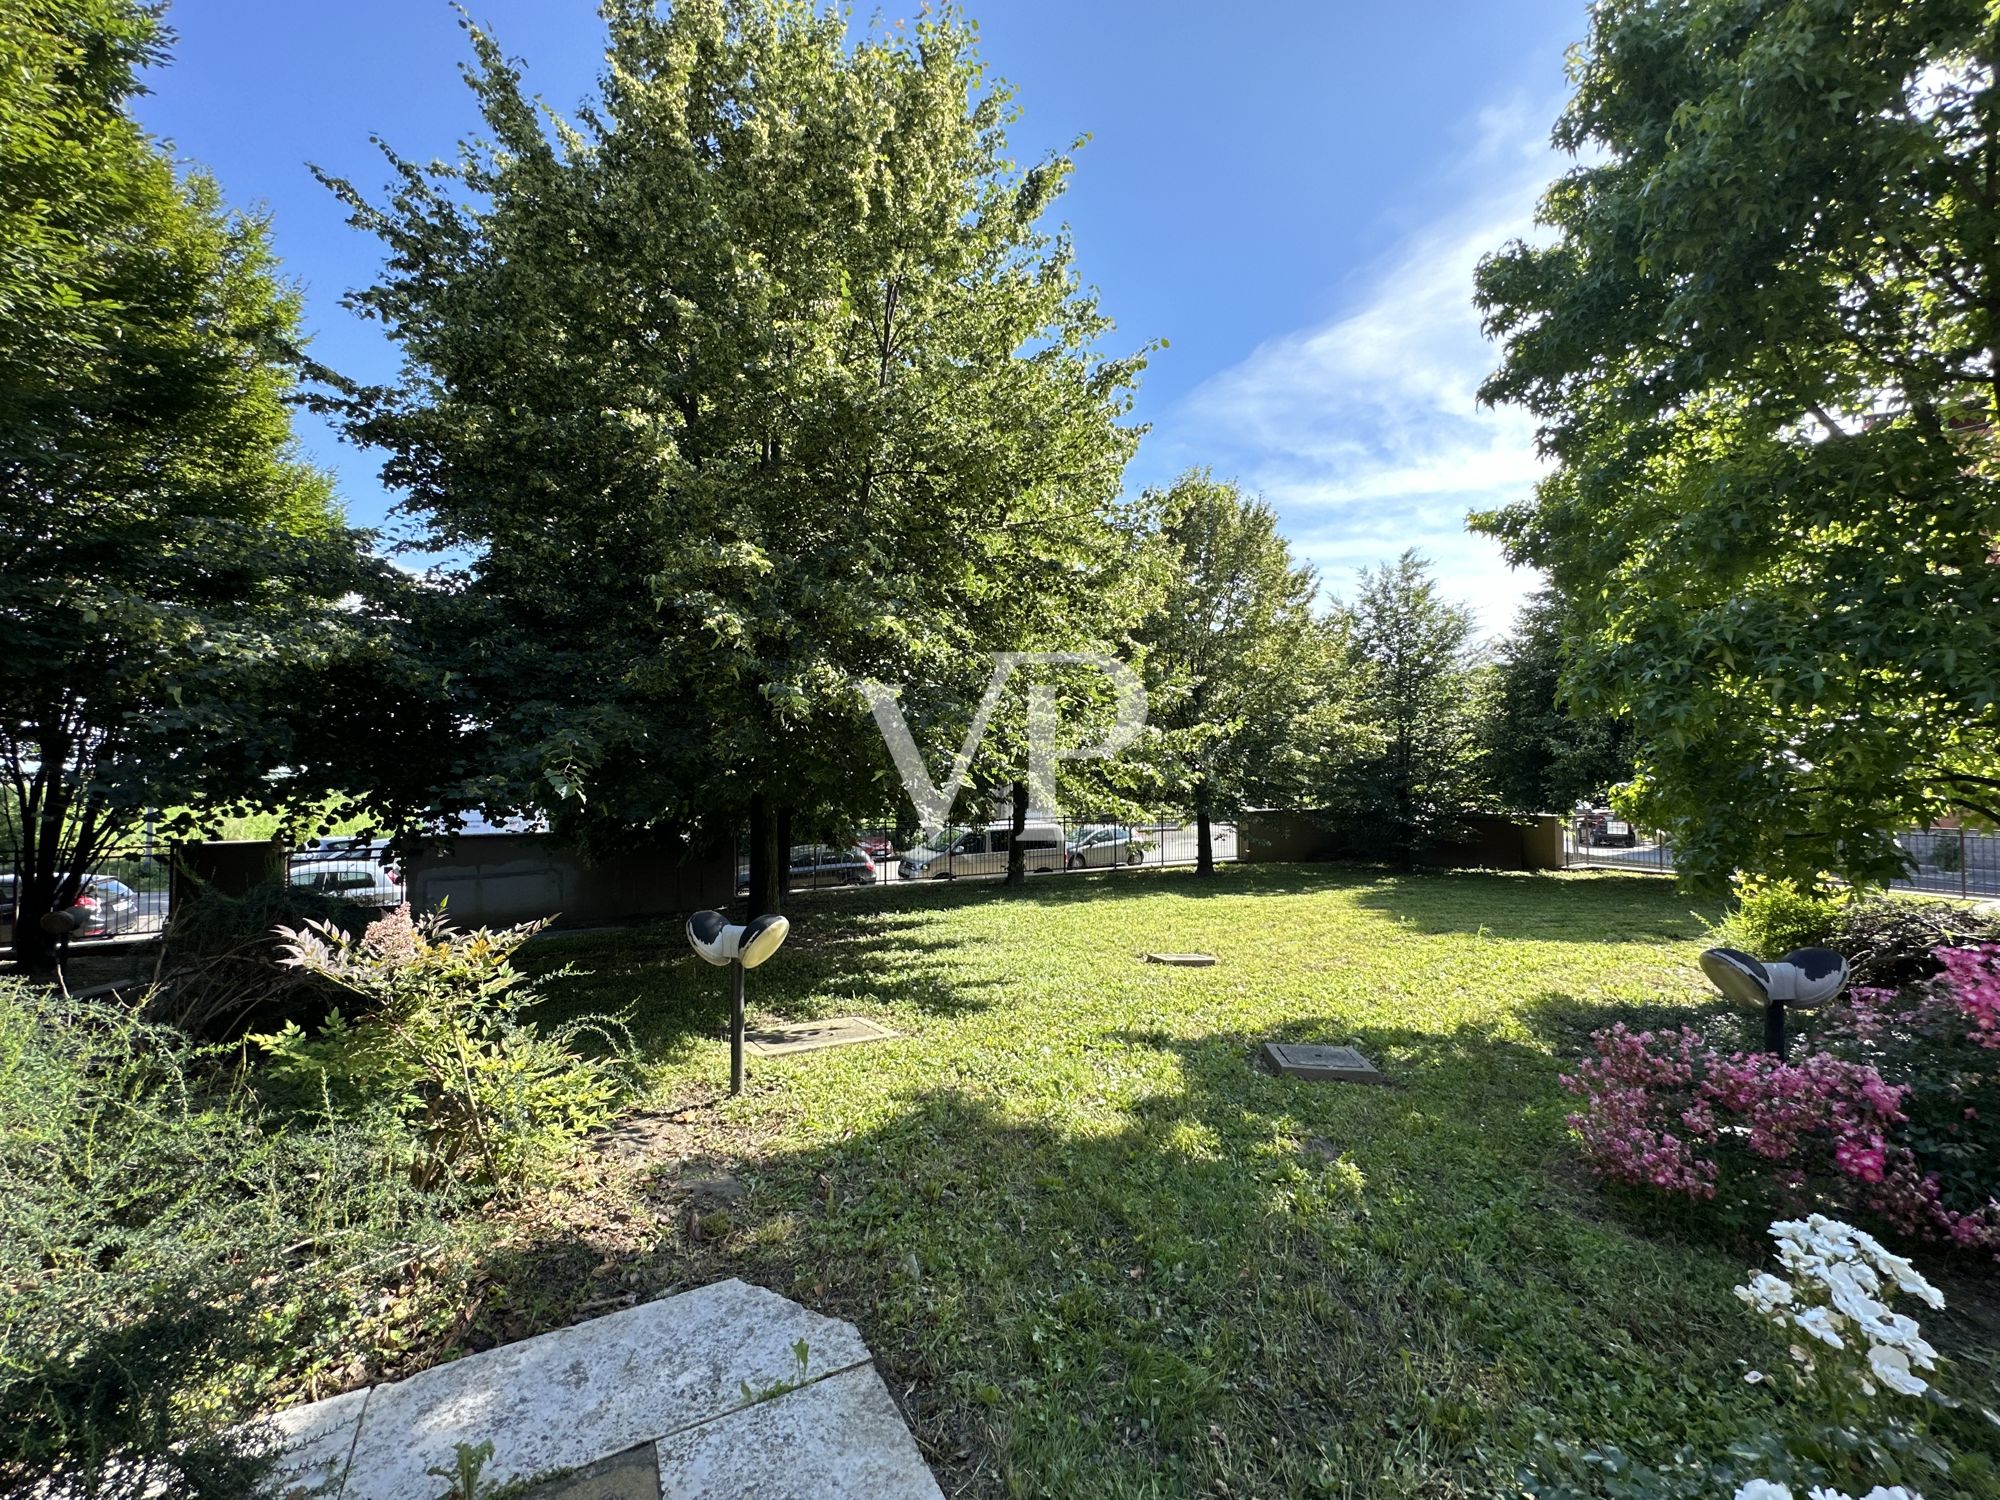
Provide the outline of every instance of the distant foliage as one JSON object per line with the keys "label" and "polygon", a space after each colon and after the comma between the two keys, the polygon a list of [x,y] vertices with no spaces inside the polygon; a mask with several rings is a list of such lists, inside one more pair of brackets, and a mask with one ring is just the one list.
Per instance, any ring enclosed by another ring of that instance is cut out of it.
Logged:
{"label": "distant foliage", "polygon": [[1518,814],[1565,812],[1584,799],[1595,801],[1633,776],[1630,721],[1574,704],[1564,692],[1562,682],[1562,600],[1551,589],[1533,595],[1520,610],[1512,633],[1498,646],[1493,709],[1485,726],[1489,773],[1499,806]]}
{"label": "distant foliage", "polygon": [[[348,1104],[388,1100],[414,1130],[422,1146],[414,1176],[425,1187],[454,1176],[497,1189],[536,1179],[584,1132],[610,1119],[629,1089],[630,1077],[618,1054],[623,1028],[611,1018],[587,1018],[544,1030],[522,1016],[536,991],[511,964],[511,956],[544,922],[497,930],[456,931],[441,915],[416,918],[401,908],[379,919],[357,938],[324,921],[281,931],[284,966],[330,980],[363,1004],[336,1011],[318,1035],[293,1024],[253,1040],[269,1057],[267,1073],[274,1085]],[[596,1050],[578,1050],[587,1037]]]}
{"label": "distant foliage", "polygon": [[0,1493],[34,1493],[33,1481],[59,1475],[81,1493],[110,1497],[195,1496],[237,1499],[251,1491],[256,1462],[225,1430],[255,1410],[267,1370],[286,1363],[324,1327],[350,1315],[362,1280],[352,1269],[401,1239],[426,1234],[434,1206],[409,1185],[410,1138],[387,1111],[363,1108],[342,1122],[302,1118],[270,1133],[251,1093],[174,1029],[144,1023],[118,1005],[63,1000],[14,980],[0,980],[0,1353]]}
{"label": "distant foliage", "polygon": [[1441,597],[1424,557],[1409,551],[1393,564],[1363,571],[1357,597],[1344,611],[1354,672],[1352,717],[1369,731],[1369,742],[1329,767],[1318,799],[1358,848],[1406,862],[1464,833],[1466,816],[1490,802],[1481,729],[1493,686],[1490,668],[1482,667],[1472,639],[1473,621],[1468,610]]}

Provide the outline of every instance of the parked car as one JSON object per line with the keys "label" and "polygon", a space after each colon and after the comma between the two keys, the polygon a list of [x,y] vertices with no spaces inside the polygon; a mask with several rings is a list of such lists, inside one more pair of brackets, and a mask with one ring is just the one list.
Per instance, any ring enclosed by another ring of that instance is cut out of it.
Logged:
{"label": "parked car", "polygon": [[[870,884],[877,879],[877,867],[872,857],[860,847],[841,849],[825,845],[794,846],[790,852],[788,880],[791,890]],[[746,862],[738,868],[738,894],[746,894],[749,886],[749,869]]]}
{"label": "parked car", "polygon": [[[117,937],[130,926],[137,912],[137,893],[123,882],[111,877],[88,877],[70,908],[85,913],[85,925],[70,935],[78,940]],[[17,877],[10,875],[0,876],[0,929],[4,929],[0,943],[11,944],[17,898]]]}
{"label": "parked car", "polygon": [[893,836],[886,832],[872,832],[863,835],[856,841],[857,847],[872,859],[878,862],[890,858],[895,852]]}
{"label": "parked car", "polygon": [[[948,830],[905,854],[898,868],[903,880],[941,879],[1006,873],[1014,837],[1011,822],[1002,822],[967,831]],[[1024,824],[1020,837],[1028,873],[1045,873],[1064,868],[1067,849],[1058,823],[1033,821]]]}
{"label": "parked car", "polygon": [[398,906],[405,901],[398,869],[387,861],[387,846],[362,840],[320,842],[288,857],[288,881],[295,888],[308,889],[359,905]]}
{"label": "parked car", "polygon": [[1129,828],[1121,825],[1102,825],[1083,829],[1067,846],[1067,867],[1071,869],[1096,868],[1141,863],[1152,845]]}
{"label": "parked car", "polygon": [[1638,840],[1636,830],[1629,822],[1619,817],[1607,806],[1582,806],[1577,809],[1575,816],[1576,835],[1579,843],[1588,846],[1636,847]]}

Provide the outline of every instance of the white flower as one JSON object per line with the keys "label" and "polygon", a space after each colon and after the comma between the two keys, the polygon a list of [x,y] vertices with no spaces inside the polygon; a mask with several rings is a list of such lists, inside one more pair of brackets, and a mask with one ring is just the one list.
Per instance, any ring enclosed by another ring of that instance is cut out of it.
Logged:
{"label": "white flower", "polygon": [[1888,1315],[1888,1309],[1870,1294],[1878,1284],[1871,1274],[1865,1278],[1856,1274],[1856,1268],[1845,1265],[1837,1265],[1830,1268],[1825,1278],[1825,1284],[1834,1307],[1842,1313],[1863,1323]]}
{"label": "white flower", "polygon": [[1824,1487],[1816,1487],[1808,1492],[1807,1500],[1853,1500],[1853,1497],[1847,1495],[1843,1492]]}
{"label": "white flower", "polygon": [[1905,1396],[1921,1396],[1928,1387],[1927,1382],[1912,1372],[1909,1358],[1901,1349],[1875,1344],[1868,1351],[1867,1357],[1870,1367],[1883,1384]]}
{"label": "white flower", "polygon": [[1737,1297],[1762,1314],[1768,1315],[1776,1308],[1790,1305],[1794,1299],[1794,1290],[1790,1283],[1768,1273],[1760,1273],[1747,1284],[1733,1288]]}
{"label": "white flower", "polygon": [[1924,1500],[1919,1493],[1901,1486],[1877,1486],[1869,1491],[1861,1500]]}
{"label": "white flower", "polygon": [[1764,1381],[1767,1377],[1760,1371],[1753,1369],[1747,1372],[1744,1377],[1745,1383],[1754,1385]]}
{"label": "white flower", "polygon": [[1754,1479],[1747,1482],[1736,1491],[1733,1500],[1792,1500],[1791,1490],[1784,1485],[1764,1479]]}
{"label": "white flower", "polygon": [[1843,1349],[1847,1346],[1838,1331],[1838,1322],[1834,1314],[1824,1307],[1809,1307],[1803,1312],[1793,1314],[1790,1321],[1802,1331],[1835,1349]]}

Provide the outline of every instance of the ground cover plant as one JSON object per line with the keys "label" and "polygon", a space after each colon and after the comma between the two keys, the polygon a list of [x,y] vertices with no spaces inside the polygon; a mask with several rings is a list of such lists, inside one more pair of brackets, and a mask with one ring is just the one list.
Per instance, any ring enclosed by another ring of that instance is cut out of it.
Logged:
{"label": "ground cover plant", "polygon": [[[1705,923],[1667,883],[1620,877],[1422,875],[1234,867],[1211,886],[1175,875],[1060,882],[1005,900],[977,891],[883,892],[800,902],[793,942],[752,978],[752,1009],[785,1019],[862,1012],[902,1033],[895,1043],[753,1062],[747,1094],[723,1098],[722,987],[670,927],[552,940],[524,951],[525,963],[586,969],[548,987],[552,1016],[627,1006],[654,1103],[621,1137],[627,1173],[531,1208],[484,1273],[479,1337],[518,1335],[602,1304],[739,1274],[860,1322],[950,1494],[1493,1495],[1532,1485],[1618,1493],[1592,1453],[1666,1462],[1676,1447],[1713,1456],[1816,1422],[1744,1377],[1785,1358],[1783,1344],[1743,1315],[1731,1289],[1768,1249],[1761,1222],[1741,1229],[1602,1191],[1582,1168],[1559,1078],[1608,1023],[1686,1019],[1723,1036],[1746,1020],[1721,1007],[1693,968]],[[1253,1068],[1255,1044],[1269,1038],[1356,1044],[1390,1074],[1391,1087],[1325,1086],[1272,1078]],[[1991,1381],[1996,1332],[1980,1296],[1956,1291],[1925,1334],[1979,1380]],[[1951,1430],[1966,1451],[1963,1493],[1992,1492],[1978,1431]],[[1174,971],[1138,961],[1156,948],[1212,951],[1215,968]],[[1924,1263],[1949,1281],[1954,1251],[1937,1250]]]}

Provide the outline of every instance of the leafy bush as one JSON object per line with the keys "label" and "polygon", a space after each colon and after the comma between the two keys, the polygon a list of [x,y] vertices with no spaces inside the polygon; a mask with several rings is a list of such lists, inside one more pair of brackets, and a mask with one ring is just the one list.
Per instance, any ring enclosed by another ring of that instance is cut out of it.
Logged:
{"label": "leafy bush", "polygon": [[1873,1215],[1903,1232],[2000,1255],[2000,945],[1939,950],[1939,977],[1896,989],[1854,986],[1818,1016],[1813,1049],[1790,1063],[1765,1054],[1719,1053],[1691,1031],[1633,1033],[1621,1025],[1593,1036],[1595,1054],[1563,1082],[1585,1102],[1570,1119],[1597,1170],[1610,1180],[1699,1200],[1721,1198],[1732,1211],[1779,1201],[1840,1206]]}
{"label": "leafy bush", "polygon": [[1830,945],[1847,901],[1843,897],[1812,892],[1792,881],[1753,879],[1738,881],[1736,905],[1714,934],[1721,943],[1746,951],[1761,959],[1775,959],[1796,948]]}
{"label": "leafy bush", "polygon": [[[311,1036],[295,1023],[252,1040],[269,1054],[271,1082],[339,1101],[390,1100],[423,1142],[415,1179],[425,1186],[452,1175],[498,1188],[535,1178],[582,1133],[610,1119],[629,1088],[629,1075],[617,1053],[622,1026],[609,1018],[585,1018],[545,1032],[521,1016],[536,991],[511,964],[512,953],[545,923],[530,923],[502,931],[457,932],[441,915],[416,919],[402,909],[385,915],[356,938],[323,921],[281,931],[285,966],[326,978],[369,1005],[354,1017],[336,1010],[321,1033]],[[593,1034],[602,1052],[582,1053],[575,1044]]]}
{"label": "leafy bush", "polygon": [[52,1492],[110,1496],[240,1496],[251,1492],[256,1459],[230,1429],[252,1412],[272,1375],[321,1329],[349,1314],[363,1282],[348,1268],[431,1228],[431,1208],[408,1184],[409,1134],[379,1109],[340,1123],[302,1121],[280,1134],[267,1131],[253,1096],[176,1030],[146,1023],[118,1006],[58,999],[18,981],[0,980],[0,1432],[0,1492],[20,1493],[49,1480]]}
{"label": "leafy bush", "polygon": [[253,1026],[276,1027],[290,1020],[312,1028],[324,1021],[336,993],[319,977],[280,964],[283,954],[275,929],[317,921],[357,932],[371,914],[367,910],[319,891],[269,882],[233,896],[202,885],[192,897],[177,904],[164,935],[160,980],[147,1000],[147,1018],[172,1025],[200,1039],[234,1039]]}
{"label": "leafy bush", "polygon": [[1864,987],[1899,987],[1932,978],[1940,972],[1939,950],[2000,939],[2000,921],[1977,915],[1961,904],[1879,896],[1845,902],[1827,944],[1848,957],[1852,984]]}

